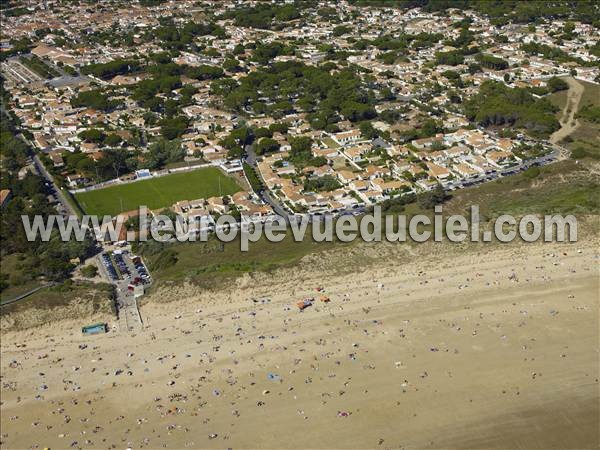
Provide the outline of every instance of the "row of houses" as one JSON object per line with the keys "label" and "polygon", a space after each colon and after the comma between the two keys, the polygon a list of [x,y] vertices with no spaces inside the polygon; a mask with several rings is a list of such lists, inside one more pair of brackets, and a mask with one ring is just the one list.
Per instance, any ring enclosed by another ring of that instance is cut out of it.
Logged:
{"label": "row of houses", "polygon": [[[267,187],[283,202],[294,210],[314,212],[326,210],[335,212],[366,204],[374,204],[395,196],[431,189],[439,183],[443,185],[461,180],[468,181],[499,171],[521,162],[521,158],[511,152],[516,144],[510,139],[498,139],[478,129],[459,129],[453,132],[415,140],[406,145],[390,144],[380,139],[376,142],[362,137],[359,129],[329,134],[327,137],[338,146],[334,148],[325,144],[326,139],[316,140],[312,150],[313,156],[325,158],[326,164],[316,167],[311,166],[298,168],[289,159],[289,152],[281,151],[265,156],[258,164],[259,171]],[[306,181],[324,177],[336,180],[339,186],[329,191],[311,192],[305,189]]]}

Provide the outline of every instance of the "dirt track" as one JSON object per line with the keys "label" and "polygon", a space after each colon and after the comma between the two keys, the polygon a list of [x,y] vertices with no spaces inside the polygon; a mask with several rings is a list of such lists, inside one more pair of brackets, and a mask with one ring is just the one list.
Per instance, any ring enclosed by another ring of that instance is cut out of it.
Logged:
{"label": "dirt track", "polygon": [[560,122],[561,128],[550,136],[550,142],[557,143],[575,131],[579,125],[579,121],[575,119],[575,114],[577,113],[584,89],[583,85],[573,78],[569,77],[564,79],[569,85],[569,90],[567,94],[567,101],[563,110]]}

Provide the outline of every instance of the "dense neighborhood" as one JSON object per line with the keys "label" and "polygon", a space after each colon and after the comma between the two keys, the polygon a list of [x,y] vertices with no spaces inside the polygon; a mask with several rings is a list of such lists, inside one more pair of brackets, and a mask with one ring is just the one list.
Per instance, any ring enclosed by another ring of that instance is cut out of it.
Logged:
{"label": "dense neighborhood", "polygon": [[[258,2],[141,2],[125,9],[83,4],[66,14],[61,2],[25,3],[27,14],[4,17],[10,36],[3,43],[2,71],[10,108],[31,143],[60,184],[74,193],[166,173],[175,168],[213,165],[229,173],[243,172],[248,150],[257,154],[246,168],[257,189],[268,188],[272,198],[290,213],[338,212],[370,205],[399,196],[431,190],[439,184],[449,189],[465,186],[525,167],[523,163],[552,153],[555,148],[528,139],[520,132],[494,129],[494,125],[513,124],[537,138],[546,138],[559,127],[543,97],[568,85],[558,77],[569,75],[595,83],[599,79],[597,34],[593,24],[557,20],[536,26],[513,24],[495,27],[487,17],[476,12],[450,9],[443,15],[423,9],[365,8],[346,1],[334,6],[325,2],[284,2],[281,7]],[[240,210],[263,217],[274,211],[252,192],[246,182],[246,194],[227,199]],[[195,216],[215,210],[214,200],[179,199],[166,207]],[[492,96],[504,97],[510,112],[492,110]],[[470,104],[484,90],[489,91],[483,103]],[[522,97],[511,109],[511,95]],[[180,201],[194,201],[194,208],[186,208]],[[8,57],[26,43],[22,52]]]}
{"label": "dense neighborhood", "polygon": [[[143,1],[135,2],[11,2],[2,10],[3,28],[1,51],[3,133],[2,166],[2,203],[6,218],[3,234],[14,236],[9,253],[29,249],[18,222],[20,215],[57,210],[64,215],[107,214],[133,226],[139,205],[146,203],[152,214],[179,214],[196,230],[212,230],[219,215],[233,214],[240,223],[271,220],[274,216],[361,214],[376,204],[406,204],[431,191],[459,189],[500,178],[563,158],[567,151],[561,133],[571,125],[557,120],[558,107],[547,98],[571,87],[569,79],[597,85],[600,80],[598,29],[593,1],[551,5],[498,3],[496,9],[485,10],[477,3],[355,1]],[[61,280],[68,271],[74,256],[84,256],[89,247],[56,250],[66,263],[44,274]],[[591,123],[598,123],[598,106],[586,105],[581,113]],[[596,144],[581,140],[582,151]]]}

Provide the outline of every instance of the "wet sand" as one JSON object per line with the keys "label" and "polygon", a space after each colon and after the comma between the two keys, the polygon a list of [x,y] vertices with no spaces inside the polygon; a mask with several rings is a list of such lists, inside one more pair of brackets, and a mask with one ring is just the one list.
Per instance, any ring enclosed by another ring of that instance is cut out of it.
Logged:
{"label": "wet sand", "polygon": [[[2,448],[52,447],[119,448],[597,448],[599,444],[599,281],[597,244],[531,246],[526,253],[503,249],[487,253],[482,263],[471,255],[422,260],[391,268],[386,261],[366,272],[324,278],[318,273],[306,274],[304,286],[275,285],[263,284],[226,298],[207,294],[164,305],[150,303],[141,309],[149,326],[135,336],[117,333],[85,338],[69,325],[2,335]],[[306,296],[317,298],[313,306],[300,313],[294,303]],[[321,294],[330,297],[330,303],[319,302]]]}

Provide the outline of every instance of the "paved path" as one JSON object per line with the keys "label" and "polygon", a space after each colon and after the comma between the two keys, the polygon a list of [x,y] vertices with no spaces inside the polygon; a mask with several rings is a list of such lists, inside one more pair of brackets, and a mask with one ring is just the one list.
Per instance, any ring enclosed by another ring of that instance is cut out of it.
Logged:
{"label": "paved path", "polygon": [[14,303],[27,297],[40,290],[57,285],[59,283],[53,282],[51,282],[37,287],[17,296],[7,300],[0,302],[0,306],[5,306]]}
{"label": "paved path", "polygon": [[143,324],[137,303],[137,299],[134,298],[133,294],[127,291],[127,286],[126,284],[121,287],[121,285],[117,285],[117,296],[119,328],[120,328],[121,332],[133,332],[142,330]]}
{"label": "paved path", "polygon": [[575,118],[575,114],[577,113],[584,89],[583,85],[572,77],[565,78],[565,80],[569,85],[569,89],[567,93],[567,100],[563,110],[560,122],[561,128],[551,135],[550,142],[556,144],[576,130],[579,125],[579,121]]}

